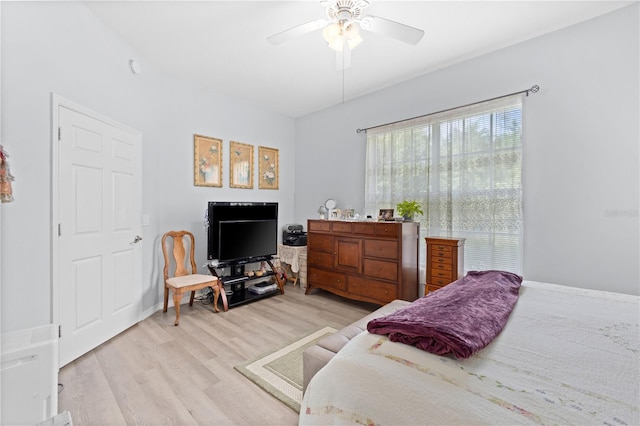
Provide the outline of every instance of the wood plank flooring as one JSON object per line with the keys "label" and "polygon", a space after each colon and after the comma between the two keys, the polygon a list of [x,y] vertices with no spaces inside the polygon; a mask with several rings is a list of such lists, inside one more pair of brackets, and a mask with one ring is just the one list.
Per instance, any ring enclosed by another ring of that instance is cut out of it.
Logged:
{"label": "wood plank flooring", "polygon": [[180,326],[174,327],[175,310],[171,309],[165,314],[160,311],[59,370],[59,381],[64,387],[59,394],[58,411],[70,411],[74,426],[95,425],[297,425],[299,415],[234,370],[234,366],[326,325],[339,329],[377,309],[377,305],[348,300],[320,290],[314,290],[306,296],[303,288],[286,285],[285,293],[231,309],[227,312],[214,313],[212,305],[195,302],[193,307],[182,305]]}

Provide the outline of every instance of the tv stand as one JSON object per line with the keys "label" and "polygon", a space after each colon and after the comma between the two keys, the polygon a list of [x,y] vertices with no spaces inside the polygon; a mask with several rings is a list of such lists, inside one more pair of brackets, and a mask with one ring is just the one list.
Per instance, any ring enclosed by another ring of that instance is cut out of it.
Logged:
{"label": "tv stand", "polygon": [[[231,307],[233,307],[248,303],[278,294],[284,294],[284,282],[277,272],[272,262],[272,259],[264,260],[269,266],[271,270],[265,275],[261,277],[249,277],[242,275],[220,277],[215,268],[224,268],[230,266],[232,271],[234,270],[234,265],[219,264],[214,267],[211,263],[206,265],[212,275],[217,277],[220,290],[220,294],[223,304],[223,308],[225,312]],[[261,294],[254,293],[249,291],[246,284],[250,281],[256,284],[259,280],[272,276],[276,277],[275,278],[278,289]],[[224,287],[225,284],[230,284],[234,292],[229,301]]]}

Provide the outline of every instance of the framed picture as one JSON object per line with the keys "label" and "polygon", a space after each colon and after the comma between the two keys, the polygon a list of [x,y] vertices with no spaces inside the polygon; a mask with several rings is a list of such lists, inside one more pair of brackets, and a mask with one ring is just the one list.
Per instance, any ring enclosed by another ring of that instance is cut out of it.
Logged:
{"label": "framed picture", "polygon": [[194,137],[194,186],[222,187],[222,140],[195,134]]}
{"label": "framed picture", "polygon": [[279,189],[279,153],[278,149],[259,146],[258,152],[259,162],[259,175],[258,179],[259,185],[259,189]]}
{"label": "framed picture", "polygon": [[381,220],[390,221],[394,220],[394,209],[380,209],[378,219]]}
{"label": "framed picture", "polygon": [[341,218],[341,210],[339,209],[329,209],[328,212],[328,216],[329,220],[340,220]]}
{"label": "framed picture", "polygon": [[229,173],[230,181],[230,187],[236,188],[253,189],[253,169],[254,165],[253,160],[253,145],[244,144],[239,142],[231,141],[230,144],[230,169]]}

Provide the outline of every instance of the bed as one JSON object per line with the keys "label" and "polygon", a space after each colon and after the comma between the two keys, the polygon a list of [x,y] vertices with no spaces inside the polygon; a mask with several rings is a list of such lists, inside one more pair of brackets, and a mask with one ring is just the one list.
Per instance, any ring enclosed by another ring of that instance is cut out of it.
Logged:
{"label": "bed", "polygon": [[575,424],[640,425],[639,405],[640,397],[640,298],[636,296],[589,290],[524,280],[519,291],[519,297],[503,329],[490,344],[466,359],[435,355],[406,344],[389,341],[387,336],[365,332],[354,338],[311,380],[302,400],[299,421],[301,425],[349,424],[383,425],[542,424]]}

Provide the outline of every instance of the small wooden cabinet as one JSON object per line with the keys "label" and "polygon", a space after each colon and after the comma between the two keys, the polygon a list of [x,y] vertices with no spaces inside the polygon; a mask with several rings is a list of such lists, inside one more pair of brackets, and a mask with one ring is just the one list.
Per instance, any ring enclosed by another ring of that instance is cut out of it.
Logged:
{"label": "small wooden cabinet", "polygon": [[320,288],[348,298],[382,304],[398,299],[413,301],[418,298],[418,258],[419,222],[361,222],[322,220],[309,220],[307,227],[307,293],[314,288]]}
{"label": "small wooden cabinet", "polygon": [[425,295],[442,287],[464,276],[464,238],[425,237],[427,247],[426,262],[426,274]]}

